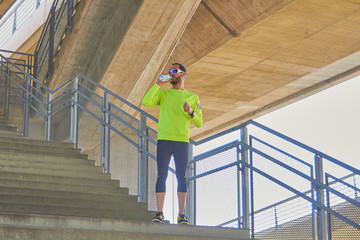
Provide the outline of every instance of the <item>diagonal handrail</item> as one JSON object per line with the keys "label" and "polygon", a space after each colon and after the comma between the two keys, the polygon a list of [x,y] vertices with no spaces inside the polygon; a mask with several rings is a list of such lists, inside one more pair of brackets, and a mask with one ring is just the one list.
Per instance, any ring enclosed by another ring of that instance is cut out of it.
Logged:
{"label": "diagonal handrail", "polygon": [[[241,146],[242,152],[248,151],[257,155],[298,176],[310,183],[313,189],[304,193],[298,190],[273,176],[265,170],[262,170],[243,160],[234,160],[234,164],[238,163],[239,167],[243,169],[248,169],[252,172],[255,172],[275,183],[285,189],[295,194],[295,196],[287,200],[280,201],[280,202],[256,211],[253,208],[251,212],[253,220],[255,218],[254,214],[258,214],[264,210],[277,207],[285,202],[299,197],[310,203],[315,214],[313,212],[313,218],[321,213],[315,213],[320,210],[325,212],[341,220],[356,229],[360,230],[360,226],[358,222],[351,219],[329,206],[319,198],[325,191],[328,196],[331,193],[338,197],[352,206],[360,209],[360,203],[341,191],[337,190],[329,184],[318,177],[325,176],[325,178],[333,176],[326,172],[313,176],[312,173],[320,170],[315,170],[322,165],[310,164],[297,157],[292,155],[288,152],[280,149],[250,134],[248,135],[250,143],[248,144],[238,140],[224,145],[194,157],[189,163],[195,165],[191,168],[196,168],[196,164],[229,149],[234,148],[238,145]],[[193,141],[195,145],[205,144],[215,139],[223,137],[227,134],[247,128],[251,128],[255,127],[263,130],[273,136],[292,144],[300,149],[310,152],[315,156],[315,164],[317,159],[322,159],[358,176],[360,176],[360,170],[309,146],[265,126],[252,120],[249,120],[232,128],[204,139],[198,142]],[[310,176],[307,175],[288,164],[273,157],[263,150],[252,145],[252,139],[282,155],[297,161],[310,168]],[[228,166],[233,166],[228,163],[226,165],[200,173],[188,178],[189,182],[194,181],[198,179],[212,174],[221,171]],[[221,223],[219,226],[224,226],[241,220],[240,217]],[[354,186],[348,183],[342,183],[349,188],[357,190]],[[314,194],[314,190],[318,194],[311,197],[307,196],[308,192]],[[252,222],[252,232],[255,237],[256,234],[254,231],[255,227],[254,222]],[[337,182],[341,182],[340,178],[333,177]]]}

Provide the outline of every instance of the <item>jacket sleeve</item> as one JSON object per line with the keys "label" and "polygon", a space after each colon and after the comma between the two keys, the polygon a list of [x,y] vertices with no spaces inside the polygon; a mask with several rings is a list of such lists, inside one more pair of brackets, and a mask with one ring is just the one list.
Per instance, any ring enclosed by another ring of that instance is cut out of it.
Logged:
{"label": "jacket sleeve", "polygon": [[160,86],[158,84],[154,84],[145,95],[143,98],[142,103],[143,106],[155,106],[160,104],[160,95],[158,94],[159,92]]}
{"label": "jacket sleeve", "polygon": [[195,114],[193,118],[191,118],[192,123],[198,128],[200,128],[201,127],[203,123],[202,112],[200,102],[197,96],[197,100],[194,106],[191,106],[192,108],[195,112]]}

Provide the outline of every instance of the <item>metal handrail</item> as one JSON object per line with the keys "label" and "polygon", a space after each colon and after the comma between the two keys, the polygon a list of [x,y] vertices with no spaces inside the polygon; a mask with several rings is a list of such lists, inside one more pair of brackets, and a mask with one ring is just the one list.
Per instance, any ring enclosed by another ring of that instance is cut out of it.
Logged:
{"label": "metal handrail", "polygon": [[[48,16],[44,24],[44,27],[38,42],[34,53],[35,57],[34,69],[34,77],[37,78],[42,70],[47,57],[48,59],[48,64],[47,75],[53,75],[54,54],[54,50],[58,48],[61,43],[61,39],[56,45],[55,40],[55,35],[61,30],[61,35],[62,37],[67,30],[72,28],[72,14],[78,3],[78,0],[55,0],[52,5]],[[67,16],[68,20],[66,25],[63,29],[59,29],[59,25],[63,18],[63,16]],[[66,8],[68,8],[67,14],[63,14],[66,12]],[[47,34],[48,38],[46,39]],[[41,52],[42,47],[43,51]]]}
{"label": "metal handrail", "polygon": [[[341,192],[331,187],[331,185],[317,178],[320,176],[313,177],[313,174],[320,166],[310,164],[302,160],[251,135],[247,135],[251,143],[247,144],[238,140],[227,144],[194,157],[189,163],[194,165],[196,169],[196,163],[205,159],[216,155],[231,148],[241,146],[242,151],[248,151],[264,158],[287,170],[293,174],[297,175],[304,179],[312,185],[312,189],[305,192],[301,192],[281,181],[275,178],[268,173],[257,168],[244,160],[234,160],[242,170],[249,168],[251,172],[255,172],[288,190],[295,194],[295,196],[256,211],[252,210],[250,213],[254,220],[254,215],[271,208],[275,208],[280,205],[293,199],[298,198],[304,199],[311,204],[314,212],[313,219],[316,215],[316,211],[322,210],[340,219],[356,229],[360,230],[360,224],[347,217],[329,207],[324,203],[319,201],[318,196],[307,197],[307,194],[317,192],[316,194],[322,194],[321,192],[326,191],[327,194],[332,193],[344,200],[356,208],[360,208],[360,203]],[[315,156],[315,159],[323,159],[356,175],[360,176],[360,170],[353,167],[332,157],[280,133],[252,120],[250,120],[237,126],[219,133],[197,142],[194,141],[194,145],[199,145],[210,142],[210,141],[224,136],[230,133],[249,127],[256,127],[263,130],[271,135],[283,140],[311,153]],[[270,148],[283,155],[291,158],[310,168],[310,176],[303,173],[292,167],[286,163],[278,160],[252,145],[252,139],[256,140],[265,146]],[[232,164],[225,165],[188,178],[189,182],[222,170],[227,166]],[[223,226],[236,222],[241,222],[240,216],[238,218],[227,221],[218,226]],[[323,175],[327,178],[331,175],[324,171]],[[253,236],[255,235],[253,222],[251,227]],[[351,189],[358,189],[353,186],[346,184]],[[341,178],[335,178],[340,182]]]}
{"label": "metal handrail", "polygon": [[[24,76],[28,79],[36,83],[38,88],[44,90],[35,94],[31,91],[27,90],[24,86],[18,83],[10,76],[5,73],[6,77],[10,79],[24,91],[33,99],[38,102],[44,111],[50,106],[56,102],[57,98],[55,98],[47,102],[44,102],[39,99],[37,95],[40,95],[43,99],[47,99],[46,96],[49,95],[60,95],[68,93],[74,94],[75,93],[82,95],[87,101],[87,102],[91,102],[96,105],[102,111],[109,114],[114,119],[126,125],[140,136],[145,138],[152,143],[156,145],[156,142],[137,129],[129,125],[120,118],[102,106],[93,101],[93,100],[72,87],[70,89],[63,91],[62,90],[68,87],[73,85],[75,79],[80,78],[84,79],[85,82],[92,85],[95,88],[101,89],[104,93],[111,96],[115,99],[118,100],[133,109],[140,114],[153,121],[157,123],[158,121],[157,119],[131,103],[117,95],[113,92],[99,84],[91,79],[80,73],[77,74],[66,82],[54,90],[49,89],[48,87],[34,77],[27,73],[23,72]],[[64,106],[67,104],[75,104],[83,110],[99,121],[104,126],[109,128],[121,136],[140,150],[145,153],[151,158],[156,159],[156,157],[145,149],[140,146],[111,126],[110,124],[105,122],[101,119],[93,114],[84,106],[77,102],[71,99],[61,105]],[[45,113],[41,113],[40,109],[36,109],[34,105],[28,105],[38,113],[44,118],[48,118],[60,109],[56,109],[53,111],[49,111]],[[18,71],[22,71],[23,70],[7,58],[0,54],[3,63],[5,60],[10,66]],[[148,126],[146,127],[154,132],[157,132]],[[37,91],[35,87],[30,89]],[[79,83],[79,86],[84,86],[84,85]],[[133,120],[137,119],[131,116]],[[88,89],[94,94],[96,93]]]}

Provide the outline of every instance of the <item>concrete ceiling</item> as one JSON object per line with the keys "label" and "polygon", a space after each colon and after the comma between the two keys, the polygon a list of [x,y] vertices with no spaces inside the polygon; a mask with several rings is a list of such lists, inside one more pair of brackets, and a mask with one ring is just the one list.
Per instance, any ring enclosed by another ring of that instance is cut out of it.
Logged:
{"label": "concrete ceiling", "polygon": [[[203,0],[199,5],[170,57],[165,70],[174,62],[184,63],[188,68],[188,77],[185,85],[187,89],[198,94],[201,102],[204,116],[204,126],[199,129],[192,127],[191,134],[192,138],[199,139],[269,112],[359,74],[360,51],[360,0],[253,0]],[[144,109],[157,117],[157,108],[144,108]]]}

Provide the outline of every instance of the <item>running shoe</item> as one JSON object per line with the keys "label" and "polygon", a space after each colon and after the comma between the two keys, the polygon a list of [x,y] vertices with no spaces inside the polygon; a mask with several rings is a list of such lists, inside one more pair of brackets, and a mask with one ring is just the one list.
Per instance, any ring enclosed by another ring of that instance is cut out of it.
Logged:
{"label": "running shoe", "polygon": [[185,215],[186,214],[179,214],[178,217],[178,224],[189,224],[189,223]]}
{"label": "running shoe", "polygon": [[152,222],[164,223],[164,216],[162,211],[158,211],[157,213],[156,211],[156,215],[152,220]]}

